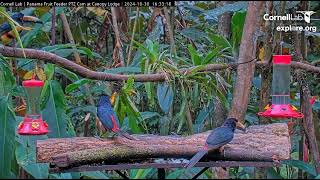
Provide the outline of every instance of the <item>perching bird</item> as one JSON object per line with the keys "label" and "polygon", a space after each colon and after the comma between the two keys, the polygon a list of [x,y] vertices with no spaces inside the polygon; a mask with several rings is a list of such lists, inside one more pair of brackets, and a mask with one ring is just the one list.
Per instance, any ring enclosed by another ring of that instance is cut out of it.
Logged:
{"label": "perching bird", "polygon": [[[11,16],[11,18],[17,22],[21,26],[16,26],[17,31],[19,32],[25,29],[29,29],[23,27],[23,24],[29,22],[39,23],[43,23],[41,20],[36,17],[30,16],[26,16],[22,13],[17,13]],[[2,43],[2,44],[6,45],[10,43],[15,37],[15,35],[9,23],[7,21],[0,26],[0,39]]]}
{"label": "perching bird", "polygon": [[238,121],[237,119],[233,118],[229,118],[224,121],[223,125],[213,130],[212,131],[208,137],[207,137],[205,146],[195,155],[190,159],[189,163],[184,166],[184,167],[188,169],[192,167],[210,150],[219,149],[221,148],[232,140],[234,136],[234,132],[236,127],[244,131],[245,131],[245,126]]}
{"label": "perching bird", "polygon": [[97,115],[105,129],[109,130],[128,139],[133,140],[138,140],[127,133],[121,130],[119,126],[119,121],[116,114],[113,109],[111,104],[110,99],[108,95],[102,95],[99,100],[97,110]]}

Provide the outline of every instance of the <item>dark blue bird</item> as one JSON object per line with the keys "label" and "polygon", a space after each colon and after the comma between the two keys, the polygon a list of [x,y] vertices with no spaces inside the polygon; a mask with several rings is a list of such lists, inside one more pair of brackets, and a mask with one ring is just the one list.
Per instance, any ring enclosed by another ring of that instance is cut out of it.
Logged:
{"label": "dark blue bird", "polygon": [[233,118],[229,118],[224,121],[223,125],[219,127],[214,129],[207,138],[205,146],[195,155],[190,159],[189,163],[184,166],[184,167],[188,169],[192,167],[210,150],[219,149],[230,142],[233,138],[234,136],[234,132],[236,127],[244,131],[245,131],[245,126],[238,121],[237,119]]}
{"label": "dark blue bird", "polygon": [[97,110],[97,115],[105,129],[109,130],[128,139],[132,140],[136,140],[136,139],[127,133],[121,130],[119,126],[119,121],[116,114],[113,109],[111,104],[110,99],[108,95],[102,95],[99,100]]}

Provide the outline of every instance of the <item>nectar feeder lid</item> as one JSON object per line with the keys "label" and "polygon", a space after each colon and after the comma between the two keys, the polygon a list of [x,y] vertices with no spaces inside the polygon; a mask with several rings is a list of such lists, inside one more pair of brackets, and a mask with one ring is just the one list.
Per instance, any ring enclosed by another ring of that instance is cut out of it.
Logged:
{"label": "nectar feeder lid", "polygon": [[291,55],[273,55],[273,63],[276,64],[291,64]]}
{"label": "nectar feeder lid", "polygon": [[30,80],[23,81],[22,84],[24,87],[43,87],[44,83],[44,82],[40,80],[36,80],[35,77],[31,77],[33,78]]}

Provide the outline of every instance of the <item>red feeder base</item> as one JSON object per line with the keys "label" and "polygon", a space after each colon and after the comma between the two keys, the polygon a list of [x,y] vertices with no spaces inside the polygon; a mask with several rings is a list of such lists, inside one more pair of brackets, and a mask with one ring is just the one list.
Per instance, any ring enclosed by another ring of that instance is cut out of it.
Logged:
{"label": "red feeder base", "polygon": [[305,116],[301,113],[296,111],[297,109],[293,106],[289,104],[273,104],[270,106],[266,106],[266,111],[257,113],[259,116],[275,118],[302,118]]}
{"label": "red feeder base", "polygon": [[[23,135],[43,135],[48,133],[48,124],[44,121],[43,121],[41,116],[39,115],[26,115],[24,118],[23,122],[20,123],[18,127],[18,134]],[[35,119],[30,117],[35,116],[38,117]]]}

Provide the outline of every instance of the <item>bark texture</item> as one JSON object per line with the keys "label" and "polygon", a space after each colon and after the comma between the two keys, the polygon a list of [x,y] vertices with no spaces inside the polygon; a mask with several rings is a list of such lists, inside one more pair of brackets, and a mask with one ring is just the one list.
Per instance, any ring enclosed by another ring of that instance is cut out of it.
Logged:
{"label": "bark texture", "polygon": [[[59,139],[38,140],[36,145],[37,161],[42,163],[49,162],[54,164],[59,167],[66,167],[72,165],[78,165],[104,161],[108,164],[116,162],[131,162],[135,160],[147,160],[150,158],[188,158],[194,155],[204,144],[206,139],[210,132],[206,132],[185,137],[175,136],[138,135],[133,135],[140,140],[136,141],[129,140],[119,137],[112,139],[106,139],[102,140],[92,137],[58,138]],[[223,152],[210,152],[207,157],[215,159],[249,160],[272,161],[272,156],[276,156],[280,159],[289,159],[291,149],[289,133],[287,124],[281,123],[276,123],[267,125],[257,125],[248,127],[246,133],[236,130],[234,139],[230,143],[226,145]]]}
{"label": "bark texture", "polygon": [[[248,9],[244,26],[244,30],[243,32],[240,46],[238,63],[243,63],[238,66],[237,71],[237,76],[234,88],[233,89],[233,99],[231,109],[229,113],[229,117],[234,117],[240,120],[243,120],[246,112],[249,100],[250,91],[255,68],[255,62],[250,60],[256,59],[256,51],[255,46],[257,37],[256,37],[255,33],[258,29],[259,25],[260,15],[263,9],[263,5],[266,1],[262,1],[256,2],[250,1],[248,5]],[[248,61],[250,63],[244,63]]]}

